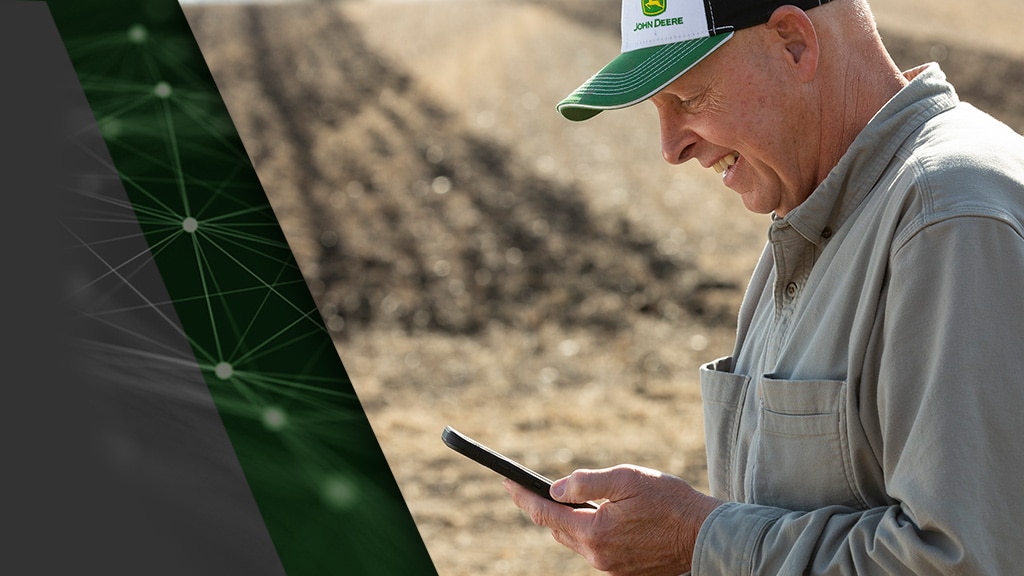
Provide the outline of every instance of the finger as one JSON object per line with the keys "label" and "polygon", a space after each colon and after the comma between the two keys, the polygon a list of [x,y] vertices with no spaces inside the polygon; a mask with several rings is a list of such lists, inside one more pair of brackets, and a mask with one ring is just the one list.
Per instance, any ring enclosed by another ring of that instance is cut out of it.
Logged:
{"label": "finger", "polygon": [[596,500],[620,501],[637,495],[650,480],[660,473],[656,471],[629,465],[621,465],[616,467],[596,470],[580,469],[565,477],[554,482],[551,489],[551,496],[561,502],[579,503]]}
{"label": "finger", "polygon": [[525,512],[535,524],[551,529],[574,534],[582,531],[584,526],[593,520],[593,516],[596,511],[592,509],[577,509],[542,497],[514,482],[506,479],[503,484],[512,497],[515,504]]}
{"label": "finger", "polygon": [[571,509],[561,504],[545,499],[522,486],[510,480],[504,480],[503,485],[512,497],[514,504],[528,514],[533,522],[538,525],[554,529],[561,529],[565,521],[560,512]]}

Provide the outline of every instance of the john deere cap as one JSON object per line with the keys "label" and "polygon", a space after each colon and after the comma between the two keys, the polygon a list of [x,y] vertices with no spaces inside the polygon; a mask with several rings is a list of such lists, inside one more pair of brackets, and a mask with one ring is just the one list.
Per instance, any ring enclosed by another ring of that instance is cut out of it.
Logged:
{"label": "john deere cap", "polygon": [[628,107],[648,98],[672,82],[730,39],[735,31],[767,22],[774,10],[783,5],[794,5],[806,11],[831,0],[623,0],[621,17],[622,35],[621,54],[559,103],[556,108],[565,118],[575,121],[587,120],[603,110]]}

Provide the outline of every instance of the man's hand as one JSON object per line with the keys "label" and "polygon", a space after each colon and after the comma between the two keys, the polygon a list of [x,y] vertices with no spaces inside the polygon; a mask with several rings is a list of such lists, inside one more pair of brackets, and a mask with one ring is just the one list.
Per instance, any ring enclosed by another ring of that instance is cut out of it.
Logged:
{"label": "man's hand", "polygon": [[678,575],[689,571],[696,538],[703,521],[722,502],[694,490],[682,479],[653,470],[629,465],[623,465],[603,470],[578,470],[554,483],[550,493],[559,502],[603,501],[598,509],[577,509],[547,501],[508,479],[503,483],[517,506],[527,512],[534,523],[549,528],[555,540],[581,555],[596,568],[616,576],[639,575]]}

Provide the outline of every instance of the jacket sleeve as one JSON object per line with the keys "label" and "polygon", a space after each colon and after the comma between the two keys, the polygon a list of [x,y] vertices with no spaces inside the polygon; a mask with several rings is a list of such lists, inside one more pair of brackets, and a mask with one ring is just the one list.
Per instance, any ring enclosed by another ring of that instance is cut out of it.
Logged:
{"label": "jacket sleeve", "polygon": [[920,227],[893,246],[877,374],[873,406],[860,406],[861,414],[870,413],[878,438],[875,455],[883,469],[889,505],[863,510],[835,507],[800,512],[750,504],[730,503],[720,507],[702,524],[693,559],[693,575],[740,574],[1017,574],[1024,562],[1020,523],[1024,520],[1024,499],[1018,493],[1024,473],[1024,252],[1021,223],[1009,214],[974,212],[969,215],[951,214]]}

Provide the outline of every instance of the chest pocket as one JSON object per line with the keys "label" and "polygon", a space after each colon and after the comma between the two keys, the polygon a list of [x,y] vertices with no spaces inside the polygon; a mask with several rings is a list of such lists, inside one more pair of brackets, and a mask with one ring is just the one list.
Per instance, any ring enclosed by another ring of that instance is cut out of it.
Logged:
{"label": "chest pocket", "polygon": [[750,382],[750,377],[730,373],[732,358],[724,358],[700,367],[700,376],[710,490],[713,497],[725,500],[738,500],[742,498],[735,488],[742,487],[741,481],[743,470],[736,464],[741,461],[740,455],[744,452],[740,436],[741,412]]}
{"label": "chest pocket", "polygon": [[755,503],[776,506],[792,510],[809,510],[828,505],[843,505],[855,508],[867,508],[855,484],[847,435],[846,410],[846,382],[830,380],[783,380],[765,376],[760,381],[758,423],[747,460],[750,468],[747,478],[749,500]]}

